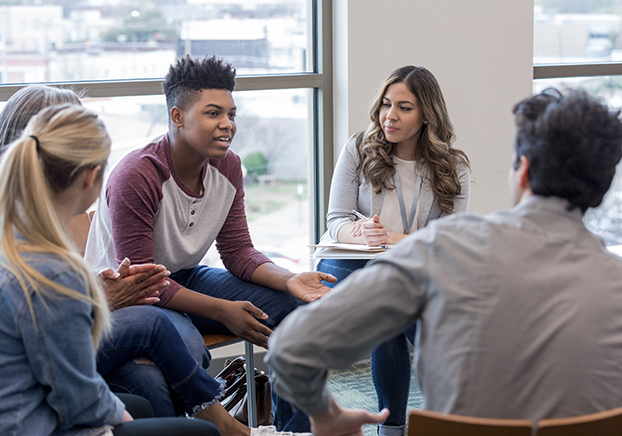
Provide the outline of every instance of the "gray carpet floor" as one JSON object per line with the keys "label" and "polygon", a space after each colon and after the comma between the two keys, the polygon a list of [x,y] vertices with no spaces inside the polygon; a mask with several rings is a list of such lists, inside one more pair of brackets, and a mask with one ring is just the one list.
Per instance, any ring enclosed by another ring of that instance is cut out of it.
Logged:
{"label": "gray carpet floor", "polygon": [[[338,403],[343,406],[347,407],[364,409],[374,412],[378,412],[377,398],[371,376],[369,363],[363,363],[354,366],[347,370],[339,371],[331,371],[329,379],[329,385],[332,393]],[[421,408],[423,403],[423,398],[417,384],[416,378],[413,373],[411,380],[411,384],[408,404],[409,408]],[[365,436],[372,436],[376,435],[376,426],[364,426],[364,432]]]}

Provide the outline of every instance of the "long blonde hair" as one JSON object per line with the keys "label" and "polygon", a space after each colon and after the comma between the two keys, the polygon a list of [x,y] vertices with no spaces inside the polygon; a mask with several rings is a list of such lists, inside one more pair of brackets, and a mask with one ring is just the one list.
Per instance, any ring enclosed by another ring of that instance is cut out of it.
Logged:
{"label": "long blonde hair", "polygon": [[450,214],[453,210],[453,199],[462,192],[457,170],[459,159],[468,165],[469,161],[465,153],[452,147],[455,137],[453,126],[450,120],[442,92],[436,79],[429,70],[422,67],[406,66],[394,70],[384,83],[376,100],[370,110],[370,123],[366,131],[358,136],[356,141],[359,160],[358,172],[371,182],[375,193],[379,193],[383,188],[391,190],[395,188],[392,181],[395,171],[395,165],[392,159],[396,145],[386,140],[383,127],[380,123],[380,111],[383,100],[389,86],[395,83],[404,83],[412,94],[416,97],[421,109],[423,119],[428,122],[423,125],[419,141],[415,148],[415,156],[420,170],[424,164],[429,168],[427,175],[441,211]]}
{"label": "long blonde hair", "polygon": [[[23,290],[34,322],[34,313],[31,293],[41,298],[54,293],[88,302],[93,306],[94,322],[91,333],[96,348],[103,333],[110,328],[109,311],[105,296],[68,235],[56,212],[51,194],[68,189],[82,171],[100,165],[104,167],[109,154],[111,141],[103,124],[96,114],[81,106],[73,105],[61,105],[45,109],[31,119],[19,139],[10,144],[0,163],[0,221],[2,229],[0,245],[7,268],[15,275]],[[27,253],[43,253],[52,254],[68,264],[83,281],[87,290],[86,295],[61,285],[49,279],[28,264]]]}

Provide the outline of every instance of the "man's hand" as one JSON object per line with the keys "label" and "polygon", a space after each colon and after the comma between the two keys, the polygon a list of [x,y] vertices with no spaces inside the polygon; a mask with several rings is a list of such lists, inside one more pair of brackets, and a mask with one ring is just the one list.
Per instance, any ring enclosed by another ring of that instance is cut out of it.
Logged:
{"label": "man's hand", "polygon": [[257,319],[265,320],[268,319],[268,315],[248,301],[232,301],[221,300],[222,307],[219,311],[218,321],[225,325],[231,332],[237,336],[254,344],[267,349],[268,338],[272,331],[271,329],[257,321]]}
{"label": "man's hand", "polygon": [[160,301],[158,297],[159,291],[171,283],[166,279],[170,274],[164,266],[152,264],[136,265],[130,265],[130,260],[126,258],[121,264],[115,273],[111,268],[100,272],[99,276],[109,304],[112,310],[116,310],[125,307],[135,305],[148,305],[156,303]]}
{"label": "man's hand", "polygon": [[371,413],[361,409],[353,409],[341,408],[334,400],[328,411],[320,415],[315,415],[310,417],[312,432],[314,436],[363,436],[362,426],[368,424],[377,424],[385,421],[389,415],[389,409],[383,409],[379,414]]}
{"label": "man's hand", "polygon": [[320,298],[331,289],[321,283],[321,281],[334,282],[338,280],[332,275],[320,272],[304,272],[293,276],[287,280],[286,287],[287,291],[297,298],[307,303],[314,301]]}

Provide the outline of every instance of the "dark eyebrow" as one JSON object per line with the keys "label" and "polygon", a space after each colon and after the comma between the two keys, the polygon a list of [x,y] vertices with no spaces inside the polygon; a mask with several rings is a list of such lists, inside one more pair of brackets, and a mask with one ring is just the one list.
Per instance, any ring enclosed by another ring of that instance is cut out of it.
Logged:
{"label": "dark eyebrow", "polygon": [[[410,101],[401,101],[396,103],[397,105],[406,103],[413,105],[414,105],[416,104]],[[384,100],[392,101],[389,98],[385,97],[383,97],[383,101]]]}
{"label": "dark eyebrow", "polygon": [[[215,104],[214,103],[210,103],[206,105],[205,104],[205,108],[215,108],[219,110],[223,110],[223,107]],[[237,110],[237,107],[235,106],[228,111],[232,111]]]}

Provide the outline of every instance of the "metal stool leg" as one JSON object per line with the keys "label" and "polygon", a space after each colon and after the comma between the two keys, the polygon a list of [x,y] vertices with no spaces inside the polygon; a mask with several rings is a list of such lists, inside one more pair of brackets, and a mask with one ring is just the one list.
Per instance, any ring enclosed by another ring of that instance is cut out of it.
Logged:
{"label": "metal stool leg", "polygon": [[254,351],[253,344],[245,340],[246,373],[247,390],[248,422],[248,427],[257,427],[256,399],[254,369]]}

